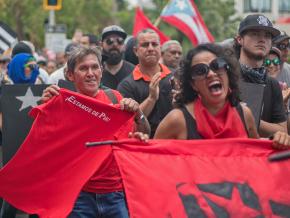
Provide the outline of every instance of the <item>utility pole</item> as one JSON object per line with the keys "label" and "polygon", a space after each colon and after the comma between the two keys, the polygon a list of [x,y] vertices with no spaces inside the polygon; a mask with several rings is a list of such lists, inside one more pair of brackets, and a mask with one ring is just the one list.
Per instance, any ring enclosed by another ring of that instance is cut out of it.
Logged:
{"label": "utility pole", "polygon": [[49,26],[55,26],[55,10],[49,10]]}

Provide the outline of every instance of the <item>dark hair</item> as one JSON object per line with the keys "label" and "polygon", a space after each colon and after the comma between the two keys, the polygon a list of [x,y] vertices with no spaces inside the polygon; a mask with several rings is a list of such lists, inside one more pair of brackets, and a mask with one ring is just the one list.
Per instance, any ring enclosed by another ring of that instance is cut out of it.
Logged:
{"label": "dark hair", "polygon": [[227,51],[220,46],[215,44],[208,43],[202,44],[193,49],[189,50],[182,63],[181,70],[181,93],[177,97],[176,101],[178,106],[181,106],[190,102],[194,101],[198,97],[198,93],[193,89],[191,85],[192,81],[191,75],[192,59],[197,55],[202,52],[206,51],[211,53],[219,57],[224,59],[229,65],[229,69],[227,73],[229,80],[229,85],[231,92],[228,97],[230,102],[232,106],[236,106],[240,100],[239,95],[239,89],[238,84],[240,71],[240,67],[237,59],[235,57],[227,55]]}
{"label": "dark hair", "polygon": [[26,43],[22,42],[19,42],[13,47],[11,56],[12,58],[16,55],[22,53],[33,54],[32,50]]}
{"label": "dark hair", "polygon": [[96,44],[96,46],[99,42],[98,37],[96,35],[89,33],[85,34],[82,36],[88,37],[90,45],[91,44]]}
{"label": "dark hair", "polygon": [[132,37],[127,41],[124,54],[124,59],[129,62],[135,65],[137,65],[139,62],[138,58],[135,53],[134,51],[134,47],[136,43],[136,38],[134,37]]}
{"label": "dark hair", "polygon": [[239,59],[240,59],[241,50],[241,46],[235,37],[233,45],[233,49],[235,53],[236,58]]}
{"label": "dark hair", "polygon": [[100,65],[101,65],[101,53],[100,48],[96,47],[92,47],[78,46],[78,47],[72,50],[69,56],[67,63],[67,72],[71,72],[74,73],[76,64],[87,56],[91,54],[96,56],[98,60]]}

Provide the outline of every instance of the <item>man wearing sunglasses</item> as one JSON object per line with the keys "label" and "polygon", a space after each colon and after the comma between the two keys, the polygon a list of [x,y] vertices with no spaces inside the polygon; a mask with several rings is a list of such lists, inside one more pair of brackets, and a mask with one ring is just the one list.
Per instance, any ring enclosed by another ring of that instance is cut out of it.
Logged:
{"label": "man wearing sunglasses", "polygon": [[280,74],[281,70],[281,53],[279,49],[275,47],[272,47],[269,53],[265,59],[264,60],[264,65],[267,69],[268,75],[272,77],[278,79],[276,80],[283,82],[277,78]]}
{"label": "man wearing sunglasses", "polygon": [[273,41],[274,45],[281,51],[281,73],[278,75],[277,80],[281,81],[286,82],[287,86],[290,87],[290,64],[287,63],[288,61],[289,46],[289,42],[290,36],[285,33],[287,32],[281,31],[280,35],[274,38]]}
{"label": "man wearing sunglasses", "polygon": [[102,79],[101,84],[112,89],[116,89],[119,83],[132,72],[135,66],[127,61],[123,60],[123,55],[125,48],[124,42],[127,36],[126,32],[120,27],[116,25],[112,25],[104,28],[102,32],[102,43],[104,64],[104,70]]}
{"label": "man wearing sunglasses", "polygon": [[268,54],[272,45],[272,39],[280,34],[280,31],[274,28],[270,20],[262,14],[256,14],[252,15],[249,15],[240,22],[239,31],[235,44],[241,66],[242,79],[246,82],[266,85],[265,86],[264,93],[262,114],[260,120],[259,133],[261,137],[268,137],[279,131],[287,132],[287,126],[282,94],[279,84],[277,80],[267,75],[267,71],[263,64],[265,58]]}

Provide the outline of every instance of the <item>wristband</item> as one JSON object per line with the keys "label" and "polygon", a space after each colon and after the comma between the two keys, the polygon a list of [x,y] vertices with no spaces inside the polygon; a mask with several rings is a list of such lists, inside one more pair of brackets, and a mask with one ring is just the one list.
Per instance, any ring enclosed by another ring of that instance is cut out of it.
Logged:
{"label": "wristband", "polygon": [[136,118],[134,119],[136,123],[140,123],[141,120],[143,122],[145,120],[145,116],[142,111],[141,113],[134,117]]}

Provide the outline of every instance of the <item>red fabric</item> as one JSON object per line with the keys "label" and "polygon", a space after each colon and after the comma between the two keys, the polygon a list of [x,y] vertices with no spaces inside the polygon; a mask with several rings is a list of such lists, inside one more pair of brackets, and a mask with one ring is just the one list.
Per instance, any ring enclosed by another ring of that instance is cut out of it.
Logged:
{"label": "red fabric", "polygon": [[202,43],[210,42],[214,42],[214,37],[212,36],[203,20],[203,19],[193,1],[189,0],[182,1],[182,3],[178,2],[178,0],[171,0],[166,6],[163,10],[161,14],[162,20],[175,27],[185,34],[189,39],[192,43],[195,46]]}
{"label": "red fabric", "polygon": [[228,101],[224,106],[216,115],[212,115],[202,103],[199,97],[194,103],[194,111],[198,134],[199,133],[203,138],[207,139],[228,138],[248,138],[248,136],[243,123],[240,116],[235,108],[231,106]]}
{"label": "red fabric", "polygon": [[[84,191],[96,193],[107,193],[112,192],[119,191],[123,190],[123,187],[120,173],[117,166],[113,155],[109,155],[99,168],[84,186],[82,189]],[[129,133],[133,131],[134,122],[133,117],[119,129],[118,134],[115,138],[117,139],[127,138]],[[104,103],[110,104],[111,101],[106,94],[102,91],[95,97],[100,101]],[[122,98],[121,94],[114,90],[112,90],[117,98],[119,103]]]}
{"label": "red fabric", "polygon": [[[150,140],[148,145],[143,147],[141,143],[124,143],[118,146],[112,146],[122,177],[127,199],[130,217],[154,218],[161,218],[168,217],[175,218],[198,217],[233,217],[237,218],[252,217],[288,217],[290,209],[290,187],[289,183],[290,175],[290,160],[272,163],[267,161],[268,155],[272,153],[271,141],[252,139],[217,139],[213,140]],[[221,209],[215,212],[210,205],[216,205]]]}
{"label": "red fabric", "polygon": [[[111,146],[103,146],[87,148],[84,143],[90,141],[109,140],[114,139],[120,135],[119,131],[133,115],[132,113],[122,112],[115,106],[110,106],[92,98],[62,89],[61,88],[60,95],[51,100],[47,103],[32,109],[31,113],[35,118],[31,131],[18,151],[11,161],[0,170],[0,196],[16,207],[28,213],[39,214],[40,217],[62,218],[67,216],[70,212],[73,206],[74,202],[83,186],[98,168],[102,166],[105,160],[112,156],[112,150]],[[106,97],[103,91],[98,92],[99,100],[103,101]]]}
{"label": "red fabric", "polygon": [[[144,74],[141,72],[139,64],[134,68],[134,69],[132,73],[133,75],[134,80],[144,79],[142,80],[149,82],[151,81],[151,78],[145,74]],[[160,77],[161,79],[165,78],[168,74],[170,74],[171,70],[170,72],[169,68],[162,64],[159,64],[161,69],[161,73]]]}
{"label": "red fabric", "polygon": [[290,17],[283,17],[279,18],[276,22],[278,24],[289,24],[290,22]]}
{"label": "red fabric", "polygon": [[151,23],[150,21],[145,15],[142,10],[138,7],[136,9],[135,19],[134,24],[133,31],[132,35],[135,36],[137,35],[137,33],[144,29],[145,29],[149,28],[153,30],[159,35],[160,39],[161,46],[164,42],[165,42],[171,39],[167,36]]}

